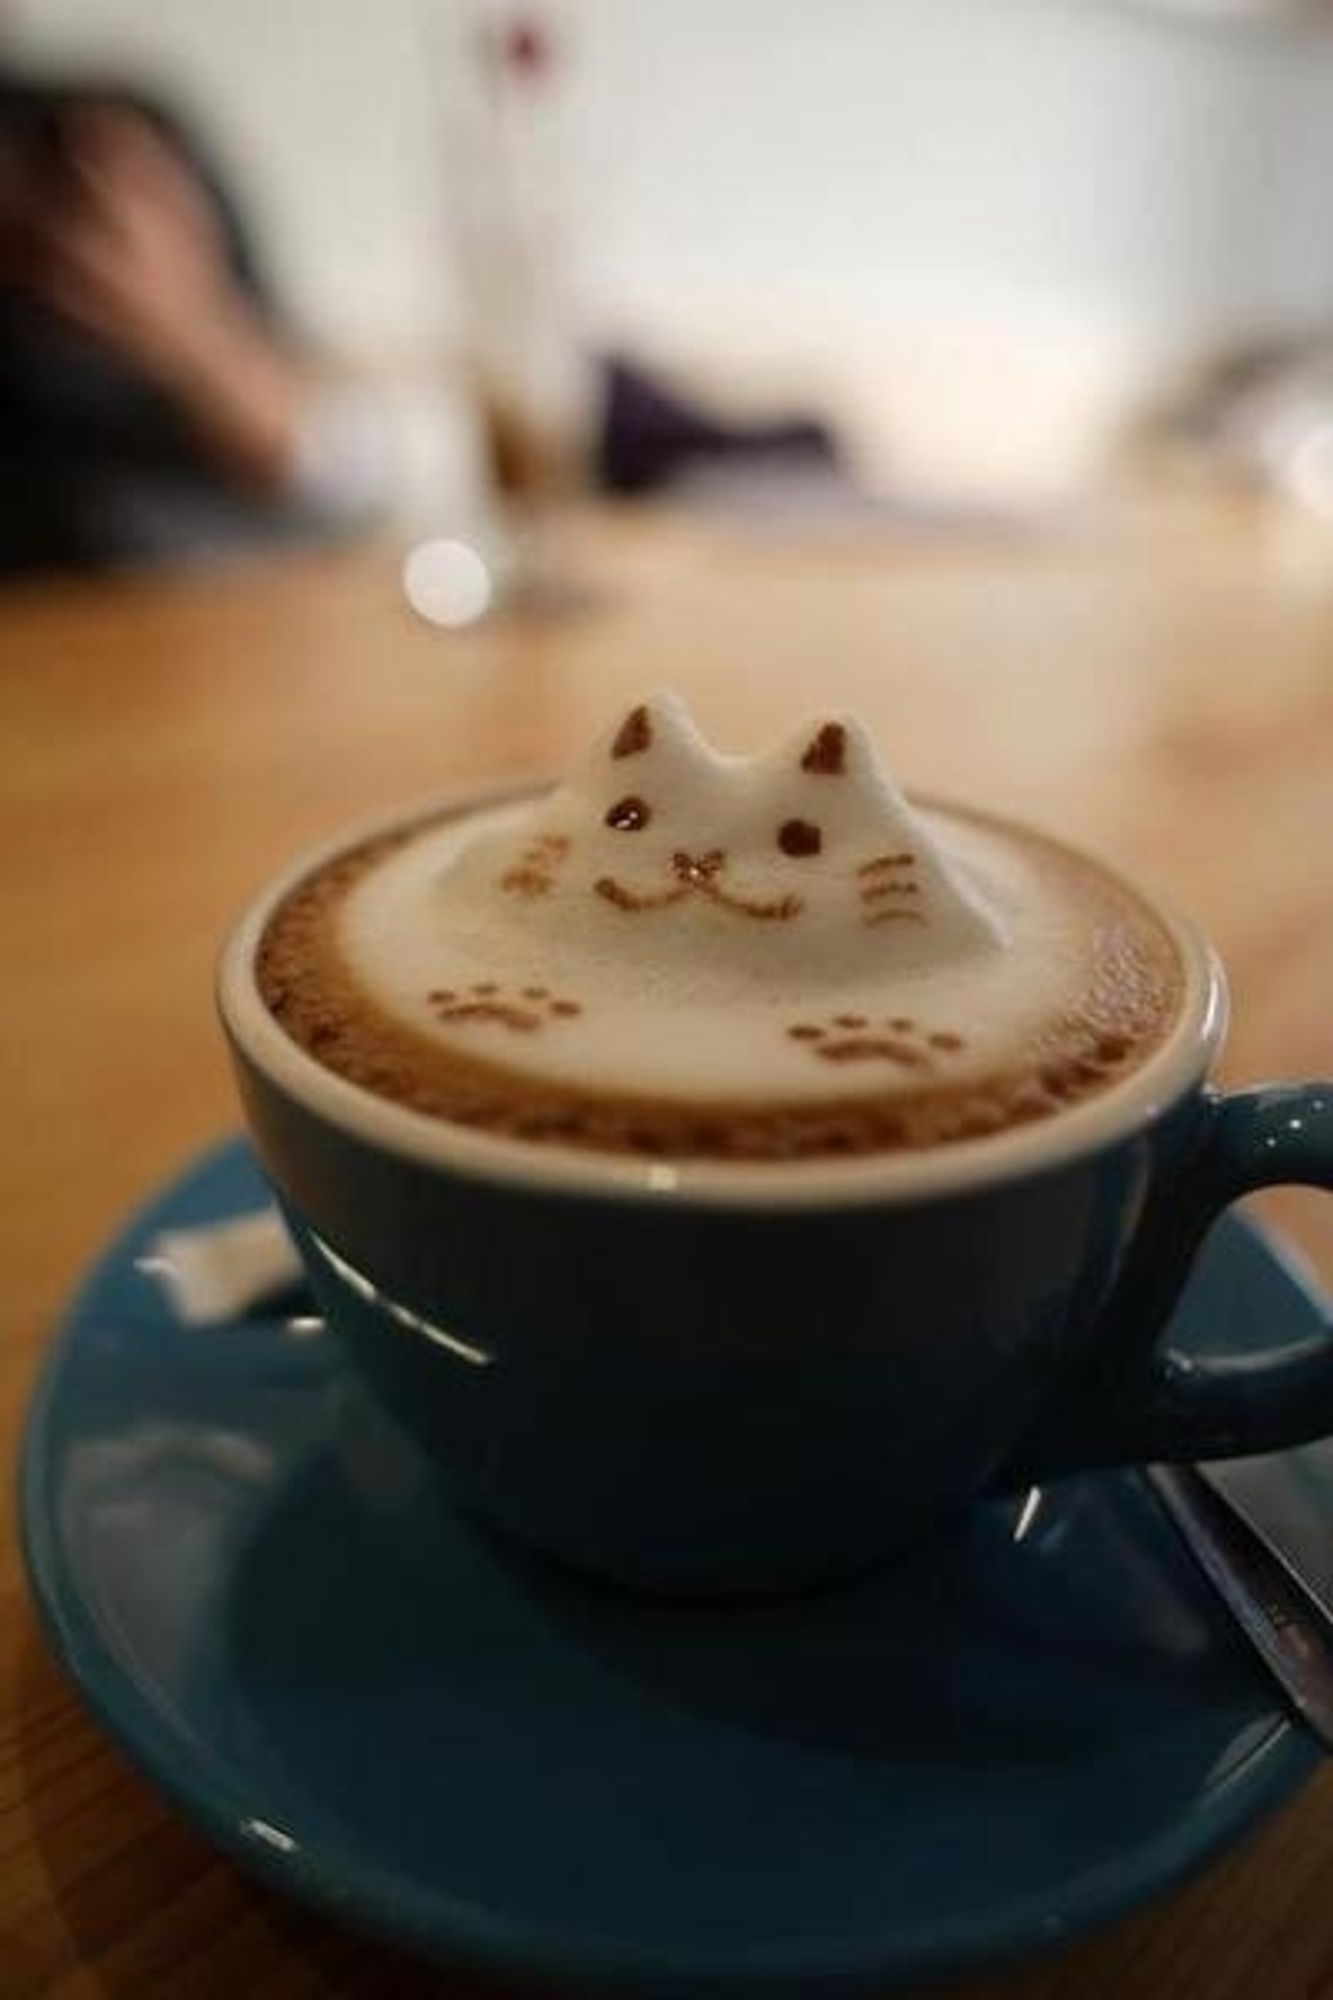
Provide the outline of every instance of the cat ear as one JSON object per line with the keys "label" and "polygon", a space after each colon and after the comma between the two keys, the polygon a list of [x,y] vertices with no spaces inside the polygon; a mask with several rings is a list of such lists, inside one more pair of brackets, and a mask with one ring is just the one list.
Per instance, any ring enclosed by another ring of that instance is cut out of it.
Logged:
{"label": "cat ear", "polygon": [[821,776],[840,777],[846,774],[848,745],[846,726],[836,721],[829,721],[820,725],[804,739],[799,758],[800,768],[806,772]]}
{"label": "cat ear", "polygon": [[664,751],[673,757],[683,752],[689,755],[704,756],[708,754],[688,710],[678,696],[670,693],[660,693],[649,697],[628,710],[603,740],[603,755],[613,763],[621,763]]}
{"label": "cat ear", "polygon": [[650,749],[653,739],[653,719],[647,704],[639,704],[627,713],[612,738],[609,753],[612,759],[617,760],[643,754]]}
{"label": "cat ear", "polygon": [[873,782],[880,769],[874,750],[861,725],[849,718],[828,718],[809,723],[789,741],[782,754],[783,765],[817,779],[848,780],[857,783]]}
{"label": "cat ear", "polygon": [[[860,723],[850,717],[826,717],[808,722],[763,759],[781,797],[800,797],[803,816],[815,819],[836,810],[841,823],[850,823],[846,816],[864,813],[869,825],[889,814],[903,814],[907,805],[879,760],[873,743]],[[792,792],[794,782],[800,790]]]}

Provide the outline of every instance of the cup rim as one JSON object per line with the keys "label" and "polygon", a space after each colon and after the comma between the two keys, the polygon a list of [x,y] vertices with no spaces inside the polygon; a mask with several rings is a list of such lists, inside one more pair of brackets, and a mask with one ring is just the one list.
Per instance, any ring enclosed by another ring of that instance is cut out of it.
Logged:
{"label": "cup rim", "polygon": [[[240,1056],[305,1111],[373,1147],[460,1177],[532,1192],[662,1204],[757,1210],[899,1205],[1026,1179],[1102,1150],[1153,1126],[1181,1096],[1204,1080],[1225,1033],[1229,1005],[1225,977],[1217,952],[1187,918],[1097,856],[1094,865],[1148,906],[1168,931],[1180,954],[1187,989],[1180,1015],[1166,1039],[1123,1083],[1046,1118],[983,1137],[953,1141],[932,1148],[795,1160],[654,1159],[495,1134],[439,1118],[386,1099],[324,1067],[282,1029],[261,996],[254,973],[257,946],[276,907],[308,875],[349,849],[388,831],[449,811],[495,807],[542,790],[550,780],[457,786],[377,816],[301,853],[249,902],[224,941],[217,966],[216,999],[223,1026]],[[1042,831],[1040,839],[1086,861],[1093,856]],[[950,802],[916,793],[915,802],[948,810]],[[1018,823],[995,814],[998,824]]]}

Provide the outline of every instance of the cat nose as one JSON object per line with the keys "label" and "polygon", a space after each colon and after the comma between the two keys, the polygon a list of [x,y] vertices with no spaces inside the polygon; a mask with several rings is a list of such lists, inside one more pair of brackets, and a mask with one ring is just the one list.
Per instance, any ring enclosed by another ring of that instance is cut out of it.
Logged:
{"label": "cat nose", "polygon": [[711,850],[699,856],[694,856],[683,850],[677,850],[672,858],[674,872],[681,880],[696,884],[709,881],[718,873],[724,858],[722,850]]}

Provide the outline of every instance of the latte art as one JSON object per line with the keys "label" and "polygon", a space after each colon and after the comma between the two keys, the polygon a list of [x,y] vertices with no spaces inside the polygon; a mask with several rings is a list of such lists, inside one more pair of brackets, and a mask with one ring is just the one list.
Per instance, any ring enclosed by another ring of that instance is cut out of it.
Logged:
{"label": "latte art", "polygon": [[1171,938],[1143,903],[1104,871],[1045,840],[970,814],[910,803],[889,780],[855,722],[826,719],[756,758],[723,757],[702,742],[680,703],[666,697],[623,715],[568,782],[532,800],[434,818],[350,851],[306,880],[276,912],[260,948],[260,988],[279,1022],[319,1060],[356,1083],[438,1117],[551,1142],[679,1156],[772,1157],[933,1145],[1005,1129],[1112,1086],[1163,1039],[1180,1005],[1181,969]]}
{"label": "latte art", "polygon": [[536,806],[522,808],[513,826],[477,827],[438,892],[454,918],[506,925],[505,899],[526,904],[519,930],[548,949],[593,958],[612,980],[645,966],[717,992],[752,996],[760,972],[791,982],[822,968],[825,976],[875,980],[999,945],[1000,925],[880,769],[864,733],[851,722],[827,722],[768,756],[724,758],[701,741],[681,703],[667,697],[633,709],[567,784]]}

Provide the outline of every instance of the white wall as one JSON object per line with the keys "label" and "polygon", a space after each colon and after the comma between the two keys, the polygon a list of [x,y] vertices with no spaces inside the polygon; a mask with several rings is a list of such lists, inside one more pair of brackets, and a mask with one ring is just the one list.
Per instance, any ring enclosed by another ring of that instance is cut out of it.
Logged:
{"label": "white wall", "polygon": [[[1090,0],[564,0],[577,77],[570,165],[589,324],[665,355],[760,379],[784,373],[856,402],[900,464],[942,460],[962,476],[1027,451],[1041,477],[1119,408],[1154,358],[1225,334],[1303,324],[1333,312],[1333,37],[1309,33],[1263,36],[1158,19]],[[449,16],[451,0],[16,0],[15,41],[42,56],[113,60],[188,91],[259,209],[289,296],[312,324],[353,347],[412,347],[448,322],[448,275],[439,222],[438,88],[422,23]]]}

